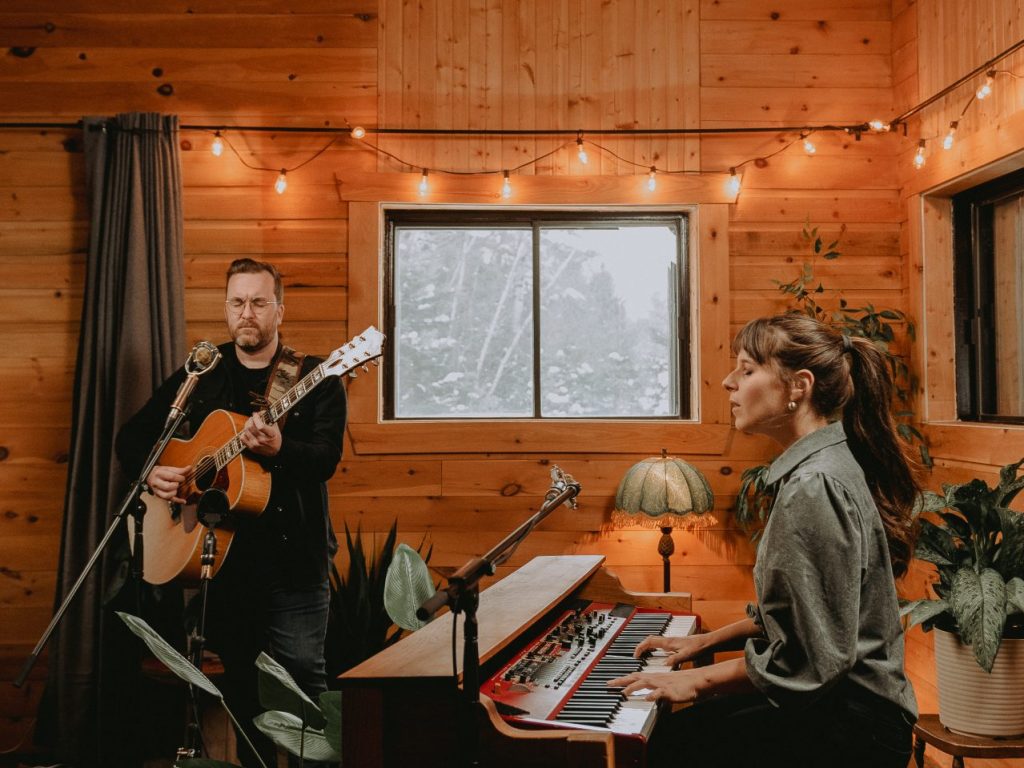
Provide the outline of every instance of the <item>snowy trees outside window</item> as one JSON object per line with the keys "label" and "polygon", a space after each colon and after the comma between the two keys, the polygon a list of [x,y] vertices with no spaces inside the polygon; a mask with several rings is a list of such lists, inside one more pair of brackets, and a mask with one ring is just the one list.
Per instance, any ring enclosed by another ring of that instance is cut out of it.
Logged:
{"label": "snowy trees outside window", "polygon": [[680,215],[623,215],[517,212],[501,216],[446,210],[425,212],[393,211],[389,217],[390,309],[394,326],[390,337],[391,415],[395,418],[676,418],[688,416],[689,326],[686,272],[686,218]]}

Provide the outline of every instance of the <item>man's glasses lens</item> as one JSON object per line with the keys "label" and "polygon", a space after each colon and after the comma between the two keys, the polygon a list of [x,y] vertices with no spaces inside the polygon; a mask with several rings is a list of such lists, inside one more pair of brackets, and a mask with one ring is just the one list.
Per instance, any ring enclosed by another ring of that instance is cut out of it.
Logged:
{"label": "man's glasses lens", "polygon": [[224,302],[233,313],[242,314],[247,303],[254,312],[261,312],[267,309],[270,305],[278,303],[264,298],[256,298],[245,300],[235,298]]}

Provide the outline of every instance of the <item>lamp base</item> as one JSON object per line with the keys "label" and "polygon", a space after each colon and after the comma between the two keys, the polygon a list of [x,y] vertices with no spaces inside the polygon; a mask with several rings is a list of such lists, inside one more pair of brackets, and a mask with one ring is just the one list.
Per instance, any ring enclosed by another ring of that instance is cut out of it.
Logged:
{"label": "lamp base", "polygon": [[671,535],[673,530],[672,526],[660,526],[662,534],[658,544],[658,551],[662,558],[663,562],[663,591],[667,593],[671,591],[671,575],[669,558],[675,552],[674,542]]}

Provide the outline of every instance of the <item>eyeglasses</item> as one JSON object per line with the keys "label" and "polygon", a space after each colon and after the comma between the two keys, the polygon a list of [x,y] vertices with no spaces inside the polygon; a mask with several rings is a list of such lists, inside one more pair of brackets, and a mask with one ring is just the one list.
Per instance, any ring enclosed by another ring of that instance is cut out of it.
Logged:
{"label": "eyeglasses", "polygon": [[225,301],[226,308],[234,315],[241,315],[244,311],[247,304],[255,314],[260,314],[267,310],[270,306],[278,304],[279,302],[260,297],[247,299],[233,298]]}

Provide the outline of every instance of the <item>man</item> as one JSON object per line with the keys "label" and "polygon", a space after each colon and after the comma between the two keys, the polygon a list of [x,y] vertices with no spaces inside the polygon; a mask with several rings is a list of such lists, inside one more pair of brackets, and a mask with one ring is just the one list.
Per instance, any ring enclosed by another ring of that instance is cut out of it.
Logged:
{"label": "man", "polygon": [[[209,587],[206,621],[207,646],[219,654],[225,666],[224,688],[228,704],[269,767],[277,764],[273,745],[252,726],[252,720],[259,712],[255,659],[264,649],[282,664],[311,698],[326,689],[324,647],[329,602],[328,563],[338,547],[328,514],[326,484],[339,463],[346,418],[346,398],[338,377],[328,377],[287,414],[284,428],[263,422],[258,413],[266,407],[269,378],[287,376],[290,353],[279,341],[279,327],[284,316],[283,287],[275,266],[247,258],[234,261],[227,270],[225,321],[232,341],[219,346],[223,358],[214,369],[202,375],[190,400],[189,427],[193,433],[216,408],[251,415],[239,437],[249,455],[271,473],[271,496],[263,514],[239,521],[227,556]],[[147,404],[121,428],[116,441],[116,453],[130,475],[137,474],[160,432],[185,373],[183,368],[162,384]],[[182,503],[177,490],[192,467],[155,466],[146,479],[153,494],[168,501]],[[259,765],[240,737],[237,746],[242,765]],[[299,379],[322,361],[306,356],[294,378]]]}

